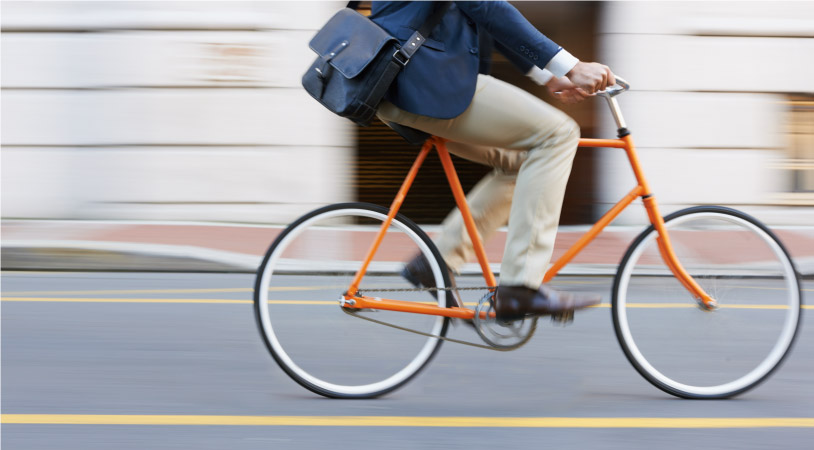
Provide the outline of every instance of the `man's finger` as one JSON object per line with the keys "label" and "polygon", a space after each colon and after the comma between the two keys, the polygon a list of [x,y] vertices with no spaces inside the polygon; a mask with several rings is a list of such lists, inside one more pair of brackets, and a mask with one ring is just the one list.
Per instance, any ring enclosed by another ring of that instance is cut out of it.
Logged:
{"label": "man's finger", "polygon": [[616,80],[614,75],[612,71],[611,71],[609,67],[605,66],[605,70],[606,70],[608,75],[609,85],[612,86],[616,84]]}
{"label": "man's finger", "polygon": [[608,76],[607,72],[603,71],[601,73],[601,83],[599,87],[598,86],[597,91],[601,91],[606,89],[608,85]]}

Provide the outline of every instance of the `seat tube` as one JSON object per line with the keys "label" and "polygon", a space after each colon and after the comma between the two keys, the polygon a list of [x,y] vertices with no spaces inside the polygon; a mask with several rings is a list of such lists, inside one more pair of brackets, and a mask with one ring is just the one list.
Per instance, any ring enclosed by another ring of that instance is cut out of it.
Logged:
{"label": "seat tube", "polygon": [[443,140],[438,137],[434,138],[436,148],[457,205],[460,211],[468,234],[472,242],[472,245],[483,273],[484,278],[489,286],[496,286],[497,282],[492,272],[487,259],[485,250],[467,202],[464,192],[448,151]]}

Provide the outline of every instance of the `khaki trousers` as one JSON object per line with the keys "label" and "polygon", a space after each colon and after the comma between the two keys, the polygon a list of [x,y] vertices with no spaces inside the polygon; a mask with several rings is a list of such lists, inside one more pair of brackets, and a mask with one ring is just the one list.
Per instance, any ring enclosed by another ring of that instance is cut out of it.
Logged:
{"label": "khaki trousers", "polygon": [[[524,90],[486,75],[479,75],[475,94],[469,107],[459,116],[452,119],[437,119],[405,112],[388,102],[381,103],[378,113],[380,119],[412,127],[449,140],[448,149],[452,154],[496,168],[468,193],[467,198],[477,228],[484,242],[494,231],[508,223],[507,241],[501,266],[500,285],[524,285],[535,290],[539,287],[552,255],[566,185],[579,139],[579,127],[570,117]],[[471,241],[465,229],[460,212],[456,207],[444,221],[436,243],[449,268],[457,272],[465,262],[472,260],[474,253]]]}

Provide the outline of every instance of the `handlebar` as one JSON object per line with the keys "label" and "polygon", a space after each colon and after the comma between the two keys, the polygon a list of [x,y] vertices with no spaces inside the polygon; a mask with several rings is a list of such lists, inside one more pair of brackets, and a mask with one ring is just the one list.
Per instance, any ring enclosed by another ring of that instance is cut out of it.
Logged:
{"label": "handlebar", "polygon": [[618,129],[626,129],[626,125],[620,109],[615,97],[620,94],[629,90],[631,85],[622,78],[615,75],[616,84],[608,87],[604,90],[595,92],[592,96],[597,96],[605,98],[615,121]]}
{"label": "handlebar", "polygon": [[[630,84],[620,77],[615,76],[616,84],[609,86],[604,90],[593,93],[592,96],[599,96],[611,98],[616,96],[630,89]],[[555,94],[559,94],[562,92],[559,91]]]}
{"label": "handlebar", "polygon": [[593,95],[612,98],[630,89],[630,85],[623,79],[621,77],[615,76],[616,84],[608,87],[604,90],[595,92]]}

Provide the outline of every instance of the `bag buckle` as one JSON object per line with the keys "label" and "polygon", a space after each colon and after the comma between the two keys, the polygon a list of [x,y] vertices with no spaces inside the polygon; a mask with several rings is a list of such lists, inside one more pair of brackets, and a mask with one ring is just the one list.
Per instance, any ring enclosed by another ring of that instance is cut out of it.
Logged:
{"label": "bag buckle", "polygon": [[[393,60],[400,64],[402,68],[406,66],[410,59],[405,54],[401,52],[401,49],[399,49],[394,52],[393,57],[392,55]],[[397,57],[397,55],[401,55],[401,59]]]}

